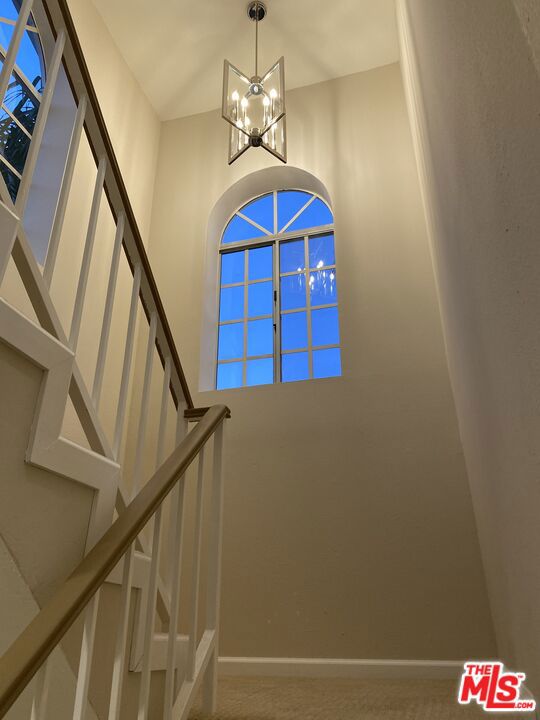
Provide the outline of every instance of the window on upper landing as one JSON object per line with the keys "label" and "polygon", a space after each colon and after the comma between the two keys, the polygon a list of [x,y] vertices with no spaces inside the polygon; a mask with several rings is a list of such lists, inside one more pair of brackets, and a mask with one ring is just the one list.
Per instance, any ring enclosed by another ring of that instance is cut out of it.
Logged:
{"label": "window on upper landing", "polygon": [[327,203],[316,194],[294,189],[272,192],[252,200],[236,212],[225,227],[220,243],[220,289],[216,374],[216,389],[223,389],[340,376],[341,370],[338,295],[334,241],[333,213]]}
{"label": "window on upper landing", "polygon": [[[15,63],[0,110],[0,171],[6,184],[12,199],[16,199],[39,109],[45,80],[45,65],[41,41],[34,18],[31,13],[21,40]],[[20,0],[0,0],[0,67],[2,67],[14,32],[21,5]]]}

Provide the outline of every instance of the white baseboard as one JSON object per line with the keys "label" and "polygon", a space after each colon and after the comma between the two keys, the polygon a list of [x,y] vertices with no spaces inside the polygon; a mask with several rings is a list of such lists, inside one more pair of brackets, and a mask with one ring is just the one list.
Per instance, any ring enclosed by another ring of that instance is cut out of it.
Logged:
{"label": "white baseboard", "polygon": [[463,671],[463,661],[370,660],[291,658],[219,657],[219,675],[225,676],[293,677],[314,678],[360,678],[405,679],[458,679]]}

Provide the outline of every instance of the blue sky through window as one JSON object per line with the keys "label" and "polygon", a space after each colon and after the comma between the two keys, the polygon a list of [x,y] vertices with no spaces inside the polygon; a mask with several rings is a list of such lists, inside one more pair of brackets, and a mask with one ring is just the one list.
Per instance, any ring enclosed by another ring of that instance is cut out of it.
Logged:
{"label": "blue sky through window", "polygon": [[235,215],[228,224],[222,239],[222,243],[226,244],[260,237],[266,234],[250,223],[236,215]]}
{"label": "blue sky through window", "polygon": [[339,348],[333,348],[331,349],[313,351],[313,378],[324,378],[333,377],[341,375],[341,358]]}
{"label": "blue sky through window", "polygon": [[272,278],[273,274],[273,251],[271,246],[249,249],[249,281]]}
{"label": "blue sky through window", "polygon": [[306,352],[298,353],[288,354],[282,355],[282,382],[294,382],[309,379],[309,366],[308,353]]}
{"label": "blue sky through window", "polygon": [[245,270],[245,261],[244,259],[245,251],[238,252],[221,254],[221,285],[225,285],[237,283],[243,283]]}
{"label": "blue sky through window", "polygon": [[327,205],[321,200],[317,198],[311,203],[291,225],[287,228],[287,232],[295,232],[299,230],[332,224],[333,220],[332,214]]}
{"label": "blue sky through window", "polygon": [[274,229],[273,209],[274,203],[272,194],[267,195],[259,198],[245,206],[241,209],[241,213],[266,229],[268,232],[273,233]]}
{"label": "blue sky through window", "polygon": [[293,190],[283,191],[278,193],[277,211],[278,219],[278,229],[281,232],[288,222],[305,206],[312,196],[312,195],[306,192]]}
{"label": "blue sky through window", "polygon": [[273,358],[263,358],[265,359],[249,360],[247,363],[247,385],[251,386],[267,384],[272,384],[274,381],[274,375]]}

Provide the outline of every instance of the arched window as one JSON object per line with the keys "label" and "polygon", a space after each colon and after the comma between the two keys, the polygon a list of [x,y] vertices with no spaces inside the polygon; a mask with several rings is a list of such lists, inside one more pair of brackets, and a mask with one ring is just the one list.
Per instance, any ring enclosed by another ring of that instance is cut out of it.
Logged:
{"label": "arched window", "polygon": [[221,389],[340,376],[341,370],[338,300],[334,240],[333,214],[327,203],[319,196],[310,192],[292,190],[275,191],[253,199],[234,214],[222,234],[220,248],[220,294],[218,332],[216,388]]}
{"label": "arched window", "polygon": [[[34,18],[31,14],[19,47],[15,65],[8,87],[0,109],[0,170],[13,201],[16,198],[41,101],[41,95],[45,82],[45,66],[41,42]],[[20,0],[0,0],[0,61],[4,61],[19,13],[21,4]]]}

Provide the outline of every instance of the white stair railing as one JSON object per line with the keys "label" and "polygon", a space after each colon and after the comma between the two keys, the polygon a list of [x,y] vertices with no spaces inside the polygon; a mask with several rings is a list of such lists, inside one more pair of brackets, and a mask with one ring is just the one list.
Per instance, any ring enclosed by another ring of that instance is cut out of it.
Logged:
{"label": "white stair railing", "polygon": [[[185,718],[199,684],[204,680],[206,708],[215,706],[222,513],[222,458],[223,424],[227,408],[195,409],[133,212],[72,21],[66,0],[34,0],[43,4],[55,42],[27,156],[15,200],[0,177],[0,199],[21,221],[11,254],[41,327],[73,355],[69,394],[93,452],[81,449],[87,467],[95,466],[95,479],[88,483],[96,492],[87,545],[89,553],[62,589],[0,661],[0,718],[35,676],[32,720],[46,719],[47,695],[51,679],[47,659],[80,615],[83,620],[73,714],[74,720],[85,716],[92,693],[92,663],[101,607],[105,601],[102,586],[107,582],[120,584],[120,609],[111,667],[109,720],[119,719],[123,706],[124,675],[131,668],[139,676],[138,720],[148,717],[153,669],[165,670],[163,718]],[[76,109],[43,268],[36,262],[26,235],[24,221],[59,76],[63,70],[68,80]],[[73,304],[68,313],[69,325],[63,324],[50,292],[63,250],[63,232],[79,155],[83,147],[89,148],[96,163],[90,208]],[[115,228],[93,379],[88,383],[80,369],[86,307],[96,301],[89,281],[94,252],[105,240],[99,235],[100,217],[105,208]],[[129,401],[141,315],[147,322],[147,341],[133,458],[125,455],[126,430],[130,414]],[[101,414],[107,362],[112,352],[123,357],[112,435],[109,439]],[[21,40],[28,26],[33,0],[23,0],[0,75],[0,105],[14,70]],[[191,550],[191,576],[183,575],[183,563],[186,469],[196,457],[199,467],[193,480],[196,502]],[[113,311],[118,299],[120,267],[123,257],[132,274],[125,341],[113,333]],[[149,481],[145,475],[153,376],[161,372],[155,473]],[[60,436],[57,449],[47,455],[42,448],[29,448],[28,461],[39,455],[39,465],[69,477],[65,467],[73,467],[73,444],[62,444]],[[203,524],[204,447],[213,436],[210,523]],[[101,468],[120,468],[126,461],[132,469],[127,483],[120,481],[115,504],[115,487],[100,487]],[[182,588],[185,584],[190,605],[186,610],[187,634],[179,634]],[[201,600],[202,546],[208,547],[205,605]],[[133,641],[128,638],[133,587],[138,591]],[[199,605],[205,608],[205,631],[198,643]],[[62,416],[68,396],[54,399],[56,415]],[[175,441],[170,443],[170,405],[174,405]],[[0,246],[0,283],[7,264]],[[167,633],[155,633],[156,615]],[[200,422],[189,434],[187,420]],[[73,480],[87,482],[88,471]],[[113,509],[119,517],[111,527]],[[169,553],[160,564],[161,549]],[[100,502],[100,493],[113,501]],[[168,568],[164,578],[160,573],[160,566]],[[154,362],[157,351],[161,368]]]}
{"label": "white stair railing", "polygon": [[[178,663],[178,637],[168,631],[166,674],[169,681],[162,712],[163,718],[186,718],[198,688],[203,685],[206,707],[215,708],[215,683],[217,659],[218,616],[223,487],[222,466],[223,423],[228,414],[226,406],[214,406],[207,411],[202,419],[161,466],[130,505],[84,559],[52,599],[16,640],[0,660],[0,718],[4,717],[36,675],[31,718],[47,718],[46,701],[50,683],[54,681],[48,674],[48,658],[80,615],[84,618],[73,714],[74,720],[84,720],[88,705],[101,591],[109,573],[120,561],[124,562],[122,597],[119,620],[116,624],[116,647],[112,671],[113,680],[109,698],[109,719],[118,718],[122,707],[123,671],[126,666],[127,626],[134,542],[148,521],[155,523],[149,599],[146,617],[143,665],[138,697],[137,720],[145,720],[149,717],[151,639],[153,628],[159,554],[160,522],[164,502],[174,492],[176,499],[176,535],[178,539],[171,562],[180,568],[183,530],[183,495],[188,467],[197,459],[198,465],[196,489],[199,507],[202,494],[203,456],[209,440],[213,438],[213,472],[210,498],[212,522],[208,529],[208,583],[215,591],[207,599],[205,626],[201,640],[197,642],[197,607],[192,606],[188,638],[183,638],[186,651],[182,656],[188,662]],[[194,552],[199,556],[202,540],[199,521]],[[175,596],[181,581],[181,571],[175,570]]]}

